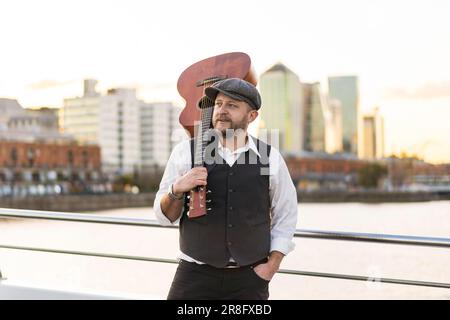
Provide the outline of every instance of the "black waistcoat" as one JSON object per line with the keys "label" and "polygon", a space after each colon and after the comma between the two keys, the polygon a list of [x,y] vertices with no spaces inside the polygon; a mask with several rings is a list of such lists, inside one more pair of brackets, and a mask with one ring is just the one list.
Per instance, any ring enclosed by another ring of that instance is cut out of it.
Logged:
{"label": "black waistcoat", "polygon": [[[261,159],[251,149],[241,154],[231,168],[220,156],[216,155],[216,159],[223,160],[211,165],[205,165],[208,171],[207,188],[212,192],[207,194],[207,199],[212,201],[206,205],[212,209],[204,216],[191,219],[187,218],[188,201],[185,202],[185,208],[180,221],[180,248],[182,252],[197,260],[216,267],[224,267],[231,257],[240,265],[248,265],[265,258],[269,255],[270,247],[270,208],[269,185],[269,162],[270,146],[254,137]],[[191,156],[193,153],[194,140],[191,140]]]}

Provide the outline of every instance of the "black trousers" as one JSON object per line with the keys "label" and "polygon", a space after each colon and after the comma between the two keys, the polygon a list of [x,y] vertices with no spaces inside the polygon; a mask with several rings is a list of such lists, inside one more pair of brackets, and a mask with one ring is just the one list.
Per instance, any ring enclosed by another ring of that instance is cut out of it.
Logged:
{"label": "black trousers", "polygon": [[171,286],[167,299],[170,300],[267,300],[269,296],[268,286],[269,282],[259,277],[254,271],[252,266],[236,268],[217,268],[207,265],[201,265],[181,260],[178,267]]}

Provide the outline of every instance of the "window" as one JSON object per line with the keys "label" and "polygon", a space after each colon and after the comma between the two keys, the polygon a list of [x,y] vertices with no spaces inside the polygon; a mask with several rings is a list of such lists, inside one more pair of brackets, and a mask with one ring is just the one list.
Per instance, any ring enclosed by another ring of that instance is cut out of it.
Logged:
{"label": "window", "polygon": [[16,148],[12,148],[10,152],[10,159],[12,163],[13,166],[16,166],[17,165],[18,157],[17,150]]}
{"label": "window", "polygon": [[85,150],[83,150],[82,155],[83,166],[86,168],[89,166],[89,159],[88,152]]}
{"label": "window", "polygon": [[73,166],[74,162],[74,155],[72,150],[69,150],[67,154],[68,164],[71,166]]}

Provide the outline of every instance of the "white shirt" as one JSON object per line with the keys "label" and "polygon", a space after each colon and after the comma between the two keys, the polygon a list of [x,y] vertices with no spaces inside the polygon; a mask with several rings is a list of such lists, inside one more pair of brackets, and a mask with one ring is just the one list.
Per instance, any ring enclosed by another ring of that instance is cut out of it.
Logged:
{"label": "white shirt", "polygon": [[[292,240],[296,229],[297,219],[297,196],[296,191],[284,160],[279,151],[272,146],[269,158],[269,192],[271,203],[271,246],[270,251],[278,251],[286,255],[294,249],[295,245]],[[166,226],[178,224],[181,217],[181,212],[179,218],[172,223],[162,212],[160,204],[162,196],[167,193],[170,185],[174,183],[177,178],[183,175],[191,169],[191,161],[190,140],[185,140],[176,145],[169,158],[154,203],[154,211],[157,219],[161,225]],[[253,139],[249,137],[245,146],[234,151],[222,146],[219,140],[218,153],[226,162],[231,167],[242,152],[246,152],[251,148],[259,157],[260,155]],[[178,258],[188,261],[202,263],[181,252]]]}

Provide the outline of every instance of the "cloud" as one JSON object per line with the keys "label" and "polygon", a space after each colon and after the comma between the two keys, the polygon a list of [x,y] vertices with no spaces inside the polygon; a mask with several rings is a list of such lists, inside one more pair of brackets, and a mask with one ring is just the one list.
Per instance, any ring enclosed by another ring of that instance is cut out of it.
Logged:
{"label": "cloud", "polygon": [[415,88],[394,88],[386,90],[384,94],[384,98],[389,99],[415,100],[425,100],[446,98],[450,98],[450,80],[446,81],[436,82],[429,82]]}
{"label": "cloud", "polygon": [[32,90],[40,90],[53,88],[65,86],[75,81],[76,80],[57,81],[59,80],[43,80],[33,83],[27,85],[26,88]]}

